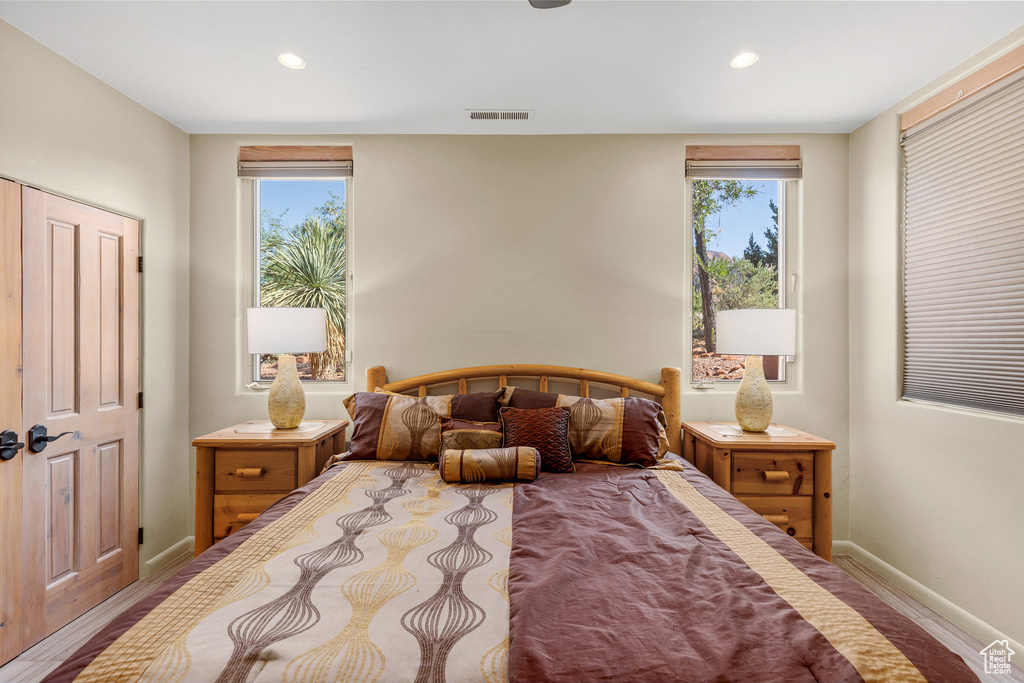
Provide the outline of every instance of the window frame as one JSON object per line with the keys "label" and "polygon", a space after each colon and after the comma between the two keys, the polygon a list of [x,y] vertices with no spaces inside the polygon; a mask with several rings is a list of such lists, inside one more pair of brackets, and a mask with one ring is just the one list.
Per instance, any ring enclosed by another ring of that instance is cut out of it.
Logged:
{"label": "window frame", "polygon": [[[248,234],[251,240],[249,247],[252,259],[251,270],[250,293],[246,307],[260,307],[260,248],[261,244],[260,225],[260,184],[262,180],[310,181],[341,180],[345,182],[345,210],[346,214],[345,233],[346,273],[345,340],[344,380],[322,380],[300,379],[307,393],[313,387],[323,387],[328,390],[347,389],[352,386],[353,332],[353,248],[354,240],[352,200],[353,175],[335,177],[243,178],[250,193],[249,201],[244,203],[248,206]],[[274,380],[259,377],[259,354],[250,354],[243,348],[243,355],[248,357],[248,370],[245,374],[250,382],[247,386],[251,388],[268,389]],[[243,347],[246,340],[242,334]]]}
{"label": "window frame", "polygon": [[[787,308],[787,302],[796,302],[796,287],[797,273],[793,267],[789,244],[795,240],[795,232],[798,228],[795,212],[790,212],[789,207],[798,205],[799,178],[773,179],[781,184],[778,196],[780,218],[779,245],[779,308]],[[712,390],[717,386],[724,386],[727,391],[734,391],[741,379],[697,380],[693,378],[692,334],[693,324],[693,295],[692,276],[694,264],[693,187],[694,178],[686,178],[685,207],[687,244],[685,264],[685,271],[688,275],[686,318],[687,344],[684,349],[689,369],[688,381],[692,389]],[[788,387],[796,385],[796,358],[790,355],[781,369],[784,379],[766,380],[774,386]],[[766,178],[746,182],[767,182]],[[798,337],[800,336],[800,318],[798,313]]]}

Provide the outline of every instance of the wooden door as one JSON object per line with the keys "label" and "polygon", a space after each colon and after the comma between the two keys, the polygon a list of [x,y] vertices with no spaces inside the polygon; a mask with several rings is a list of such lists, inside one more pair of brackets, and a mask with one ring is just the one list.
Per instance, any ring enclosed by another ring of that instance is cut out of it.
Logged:
{"label": "wooden door", "polygon": [[[27,648],[138,578],[138,448],[139,324],[139,222],[30,188],[22,188],[23,377],[22,434],[27,447],[22,452],[22,648]],[[70,431],[38,453],[30,452],[29,429],[42,424],[52,437]]]}
{"label": "wooden door", "polygon": [[[0,179],[0,278],[0,431],[17,431],[19,439],[23,437],[22,424],[21,287],[21,185]],[[22,652],[21,609],[21,518],[22,498],[21,491],[23,450],[14,453],[10,460],[0,460],[0,665]]]}

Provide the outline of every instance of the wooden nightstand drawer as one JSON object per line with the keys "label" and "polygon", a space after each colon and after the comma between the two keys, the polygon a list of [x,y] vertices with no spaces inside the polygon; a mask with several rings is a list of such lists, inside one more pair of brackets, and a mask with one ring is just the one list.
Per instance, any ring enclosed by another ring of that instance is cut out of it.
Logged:
{"label": "wooden nightstand drawer", "polygon": [[217,449],[215,453],[215,492],[290,491],[297,487],[296,450],[254,451]]}
{"label": "wooden nightstand drawer", "polygon": [[835,443],[790,427],[775,425],[766,433],[739,432],[734,426],[708,422],[684,422],[683,427],[683,455],[722,488],[732,493],[750,508],[776,523],[779,528],[824,559],[831,561],[832,537],[832,502],[831,459]]}
{"label": "wooden nightstand drawer", "polygon": [[214,496],[213,536],[218,539],[226,537],[242,528],[287,493],[282,492],[266,494],[223,494]]}
{"label": "wooden nightstand drawer", "polygon": [[732,491],[738,496],[745,494],[768,495],[795,495],[808,496],[813,494],[813,453],[801,452],[776,452],[734,451],[733,456]]}
{"label": "wooden nightstand drawer", "polygon": [[803,541],[811,541],[813,534],[812,498],[808,497],[778,496],[736,496],[740,501],[791,536]]}
{"label": "wooden nightstand drawer", "polygon": [[319,420],[305,428],[293,430],[275,429],[266,421],[254,421],[219,430],[195,439],[196,463],[195,555],[199,555],[214,543],[241,529],[283,496],[313,479],[319,472],[328,458],[344,451],[346,420]]}

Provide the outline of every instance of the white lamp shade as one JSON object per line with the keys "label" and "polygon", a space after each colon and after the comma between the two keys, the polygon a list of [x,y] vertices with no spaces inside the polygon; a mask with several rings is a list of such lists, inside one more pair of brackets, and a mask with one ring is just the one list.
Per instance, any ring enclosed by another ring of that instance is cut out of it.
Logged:
{"label": "white lamp shade", "polygon": [[763,355],[794,356],[796,352],[796,311],[792,309],[736,309],[716,312],[716,352],[720,354],[743,355]]}
{"label": "white lamp shade", "polygon": [[326,310],[322,308],[248,308],[247,313],[247,332],[249,353],[275,354],[280,353],[295,354],[321,352],[327,350]]}

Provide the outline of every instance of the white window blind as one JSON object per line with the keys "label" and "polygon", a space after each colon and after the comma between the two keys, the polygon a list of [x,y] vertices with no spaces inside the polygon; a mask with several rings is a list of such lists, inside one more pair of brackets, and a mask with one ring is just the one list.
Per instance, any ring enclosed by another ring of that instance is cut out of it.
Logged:
{"label": "white window blind", "polygon": [[764,179],[771,180],[781,180],[800,179],[802,174],[801,164],[800,160],[753,161],[749,160],[721,160],[695,161],[687,160],[685,168],[685,179],[723,179],[756,180]]}
{"label": "white window blind", "polygon": [[948,115],[908,131],[903,141],[905,165],[904,208],[904,270],[903,275],[904,333],[903,398],[1024,415],[1024,78],[979,95]]}
{"label": "white window blind", "polygon": [[351,177],[353,173],[352,161],[337,162],[327,161],[299,161],[295,162],[238,162],[238,177],[267,178],[302,179]]}

